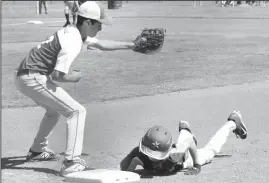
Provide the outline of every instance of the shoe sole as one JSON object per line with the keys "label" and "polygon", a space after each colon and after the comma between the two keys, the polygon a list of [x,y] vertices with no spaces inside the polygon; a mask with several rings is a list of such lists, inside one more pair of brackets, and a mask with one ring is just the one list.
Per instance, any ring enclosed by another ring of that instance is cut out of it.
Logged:
{"label": "shoe sole", "polygon": [[245,139],[247,136],[247,130],[245,125],[242,121],[239,125],[240,130],[239,128],[239,130],[245,133],[241,134],[243,135],[239,135],[241,139]]}
{"label": "shoe sole", "polygon": [[[230,116],[233,114],[233,115],[238,116],[236,117],[240,119],[239,123],[236,122],[236,120],[232,120],[236,123],[236,129],[234,130],[234,134],[235,132],[237,136],[238,135],[241,139],[245,139],[247,136],[247,129],[245,124],[243,123],[241,115],[236,112],[233,112]],[[241,131],[244,133],[240,135],[237,133],[236,133],[237,131]]]}
{"label": "shoe sole", "polygon": [[60,176],[64,177],[69,174],[77,172],[81,172],[90,170],[94,170],[94,168],[86,167],[86,168],[80,171],[67,172],[63,172],[65,171],[59,173]]}

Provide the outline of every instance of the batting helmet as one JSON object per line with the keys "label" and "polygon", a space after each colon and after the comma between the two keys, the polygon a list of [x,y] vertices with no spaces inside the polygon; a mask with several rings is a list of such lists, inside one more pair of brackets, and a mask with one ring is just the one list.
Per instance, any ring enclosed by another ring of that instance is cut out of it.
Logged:
{"label": "batting helmet", "polygon": [[144,154],[150,157],[158,160],[162,160],[168,157],[169,155],[169,151],[171,150],[172,146],[172,136],[168,129],[162,126],[158,125],[157,125],[155,126],[154,126],[149,129],[141,140],[139,144],[139,150]]}

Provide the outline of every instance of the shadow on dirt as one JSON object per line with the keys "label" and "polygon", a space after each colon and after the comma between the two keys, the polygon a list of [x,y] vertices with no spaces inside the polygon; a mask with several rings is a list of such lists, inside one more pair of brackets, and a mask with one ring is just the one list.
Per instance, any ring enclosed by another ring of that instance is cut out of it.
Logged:
{"label": "shadow on dirt", "polygon": [[[174,175],[179,173],[183,173],[187,171],[187,169],[183,169],[181,168],[183,167],[179,166],[177,167],[176,167],[175,171],[171,172],[163,173],[157,172],[159,173],[152,173],[154,172],[147,171],[143,169],[139,169],[134,171],[136,173],[140,175],[141,179],[151,179],[155,177],[162,177]],[[214,156],[216,157],[214,158],[228,158],[232,156],[233,155],[225,154],[218,154]]]}
{"label": "shadow on dirt", "polygon": [[226,154],[217,154],[217,156],[216,154],[214,158],[225,158],[232,157],[232,155]]}
{"label": "shadow on dirt", "polygon": [[184,172],[184,170],[172,172],[170,173],[166,172],[168,173],[155,173],[149,172],[145,170],[141,169],[133,171],[138,174],[139,174],[141,179],[151,179],[155,177],[162,177],[174,175],[178,173],[180,173]]}
{"label": "shadow on dirt", "polygon": [[45,173],[57,176],[59,175],[59,172],[55,170],[47,168],[31,167],[18,167],[19,165],[28,164],[28,165],[32,163],[25,160],[25,156],[17,156],[15,157],[7,157],[1,158],[1,169],[6,169],[23,170],[32,170],[38,172]]}
{"label": "shadow on dirt", "polygon": [[[86,153],[83,153],[82,152],[81,157],[89,157],[90,155]],[[59,155],[64,156],[65,154],[66,153],[63,152],[59,153]]]}

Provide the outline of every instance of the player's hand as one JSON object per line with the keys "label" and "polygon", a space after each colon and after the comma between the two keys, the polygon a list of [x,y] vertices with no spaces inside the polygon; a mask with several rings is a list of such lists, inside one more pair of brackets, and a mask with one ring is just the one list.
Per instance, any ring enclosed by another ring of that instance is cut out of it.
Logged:
{"label": "player's hand", "polygon": [[146,43],[147,41],[147,39],[146,38],[141,36],[142,35],[138,35],[134,41],[133,42],[135,45],[134,46],[138,45],[136,46],[140,46]]}
{"label": "player's hand", "polygon": [[188,169],[184,174],[187,175],[196,175],[200,173],[201,171],[201,166],[197,164],[195,164],[194,167]]}
{"label": "player's hand", "polygon": [[78,70],[73,70],[71,74],[74,79],[74,83],[75,82],[81,81],[80,80],[82,77],[82,73]]}

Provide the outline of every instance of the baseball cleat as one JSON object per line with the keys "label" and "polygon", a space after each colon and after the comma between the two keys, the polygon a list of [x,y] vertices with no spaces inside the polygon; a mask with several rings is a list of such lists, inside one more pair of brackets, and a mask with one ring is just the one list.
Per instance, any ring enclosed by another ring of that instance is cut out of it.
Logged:
{"label": "baseball cleat", "polygon": [[68,20],[64,25],[63,27],[66,27],[71,24]]}
{"label": "baseball cleat", "polygon": [[90,169],[89,168],[84,160],[80,158],[76,158],[73,160],[65,160],[64,159],[63,164],[61,168],[60,173],[61,176],[65,176],[66,175],[74,172],[78,172],[86,170]]}
{"label": "baseball cleat", "polygon": [[236,134],[237,138],[238,136],[242,139],[246,139],[247,137],[247,129],[244,123],[243,124],[242,116],[240,112],[235,110],[236,111],[234,111],[229,115],[228,120],[229,121],[234,121],[236,125],[236,129],[232,131]]}
{"label": "baseball cleat", "polygon": [[39,161],[55,161],[59,159],[53,151],[47,148],[45,148],[43,152],[35,152],[30,149],[26,157],[26,161],[30,162]]}
{"label": "baseball cleat", "polygon": [[191,132],[190,127],[188,122],[186,121],[181,120],[180,122],[179,120],[179,133],[182,129],[189,130],[187,131]]}

